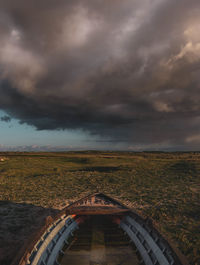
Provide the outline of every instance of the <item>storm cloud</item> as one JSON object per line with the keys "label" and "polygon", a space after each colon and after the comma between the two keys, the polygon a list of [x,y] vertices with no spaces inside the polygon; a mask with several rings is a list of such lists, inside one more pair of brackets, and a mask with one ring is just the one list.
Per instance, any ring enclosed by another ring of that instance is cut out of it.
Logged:
{"label": "storm cloud", "polygon": [[4,122],[10,122],[11,120],[11,118],[9,116],[5,115],[1,117],[0,120]]}
{"label": "storm cloud", "polygon": [[77,0],[65,1],[45,0],[38,2],[31,0],[0,0],[0,108],[13,118],[17,118],[20,122],[35,126],[37,130],[81,129],[109,141],[118,141],[133,144],[149,145],[158,144],[169,146],[173,145],[175,149],[179,146],[191,147],[200,144],[200,39],[200,0],[184,0],[180,1],[170,0],[114,0],[97,1]]}

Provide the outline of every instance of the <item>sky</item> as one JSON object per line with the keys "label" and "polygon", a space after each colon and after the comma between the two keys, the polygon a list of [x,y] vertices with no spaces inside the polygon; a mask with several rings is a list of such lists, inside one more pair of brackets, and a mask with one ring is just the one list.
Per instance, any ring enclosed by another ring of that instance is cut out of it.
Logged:
{"label": "sky", "polygon": [[93,1],[85,0],[46,0],[40,1],[28,0],[0,0],[0,150],[36,151],[77,150],[119,150],[140,151],[144,150],[195,151],[200,150],[200,0],[114,0],[97,0]]}

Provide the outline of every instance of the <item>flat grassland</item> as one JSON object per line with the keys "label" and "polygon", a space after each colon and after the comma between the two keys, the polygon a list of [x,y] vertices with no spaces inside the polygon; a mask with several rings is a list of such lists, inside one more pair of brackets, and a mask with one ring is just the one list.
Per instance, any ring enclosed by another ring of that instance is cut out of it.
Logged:
{"label": "flat grassland", "polygon": [[[13,256],[19,250],[25,238],[41,224],[38,217],[56,213],[56,209],[61,209],[73,200],[82,196],[98,191],[117,198],[140,213],[150,217],[157,223],[162,233],[174,242],[179,249],[185,254],[191,264],[200,264],[200,153],[196,152],[180,153],[157,153],[143,152],[139,153],[125,152],[86,152],[46,153],[0,153],[5,160],[0,162],[0,223],[0,256],[12,248]],[[10,264],[11,260],[5,254],[1,264]],[[24,237],[20,238],[23,233]]]}

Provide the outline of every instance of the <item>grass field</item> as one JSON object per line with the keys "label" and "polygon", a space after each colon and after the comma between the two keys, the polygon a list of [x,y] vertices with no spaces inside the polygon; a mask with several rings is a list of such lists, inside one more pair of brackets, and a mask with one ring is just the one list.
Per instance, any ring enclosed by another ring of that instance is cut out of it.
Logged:
{"label": "grass field", "polygon": [[[108,152],[70,152],[66,153],[2,153],[0,156],[8,159],[0,162],[0,208],[1,212],[0,221],[5,224],[5,220],[10,219],[9,225],[0,227],[0,247],[5,246],[6,242],[13,242],[11,239],[19,230],[28,236],[30,231],[26,230],[25,226],[38,223],[34,216],[33,206],[34,207],[45,216],[46,211],[53,213],[57,211],[53,209],[60,209],[73,200],[89,193],[99,191],[107,194],[119,199],[138,212],[149,216],[158,224],[161,231],[169,238],[173,240],[178,248],[185,254],[191,264],[200,264],[200,153],[150,153],[146,152],[142,153]],[[17,225],[13,224],[14,217],[18,220]],[[22,245],[18,244],[15,250],[19,249]],[[10,234],[10,241],[5,237]],[[29,209],[32,209],[32,214],[29,214]],[[11,203],[17,207],[11,206]],[[27,205],[32,205],[27,208]]]}

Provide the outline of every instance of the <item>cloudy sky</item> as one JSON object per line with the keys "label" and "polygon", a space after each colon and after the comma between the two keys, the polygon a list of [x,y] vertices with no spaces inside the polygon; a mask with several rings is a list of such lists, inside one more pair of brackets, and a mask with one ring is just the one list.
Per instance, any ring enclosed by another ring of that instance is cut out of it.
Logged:
{"label": "cloudy sky", "polygon": [[0,150],[7,149],[45,148],[50,149],[109,149],[132,150],[200,150],[200,7],[200,0],[85,0],[44,0],[40,1],[30,0],[0,0]]}

